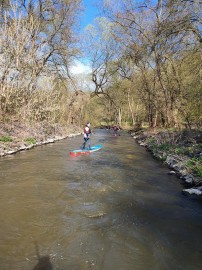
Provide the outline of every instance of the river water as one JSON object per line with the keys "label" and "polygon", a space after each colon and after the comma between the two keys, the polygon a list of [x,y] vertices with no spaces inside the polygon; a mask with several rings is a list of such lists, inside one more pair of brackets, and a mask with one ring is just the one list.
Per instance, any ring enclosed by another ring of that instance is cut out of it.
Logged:
{"label": "river water", "polygon": [[86,270],[90,269],[103,270],[165,270],[194,270],[202,269],[202,207],[201,200],[188,197],[181,193],[182,187],[177,177],[168,175],[168,169],[152,158],[150,154],[143,148],[136,144],[134,139],[125,133],[115,139],[107,130],[97,130],[92,138],[92,145],[103,143],[102,149],[87,156],[71,157],[68,151],[78,148],[82,142],[82,136],[66,139],[56,143],[39,147],[0,159],[0,270],[25,270]]}

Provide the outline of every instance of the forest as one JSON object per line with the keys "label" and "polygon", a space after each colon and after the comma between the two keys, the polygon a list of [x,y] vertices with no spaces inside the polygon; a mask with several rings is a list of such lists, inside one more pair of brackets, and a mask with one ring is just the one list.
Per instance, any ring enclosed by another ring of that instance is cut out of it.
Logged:
{"label": "forest", "polygon": [[[104,16],[97,18],[93,25],[88,25],[82,34],[78,34],[79,24],[79,18],[82,14],[82,2],[78,0],[36,0],[19,0],[15,1],[1,0],[0,58],[0,119],[1,123],[7,123],[11,121],[22,121],[32,125],[37,122],[45,122],[52,124],[68,125],[73,123],[80,126],[88,119],[96,126],[118,123],[122,126],[132,127],[145,125],[151,127],[200,129],[202,123],[201,114],[201,62],[200,3],[196,1],[171,0],[154,2],[146,1],[138,2],[129,0],[115,1],[102,1],[98,3],[103,11]],[[76,80],[71,78],[70,67],[73,60],[80,57],[84,57],[88,59],[92,71],[88,75],[94,85],[93,89],[83,91]]]}

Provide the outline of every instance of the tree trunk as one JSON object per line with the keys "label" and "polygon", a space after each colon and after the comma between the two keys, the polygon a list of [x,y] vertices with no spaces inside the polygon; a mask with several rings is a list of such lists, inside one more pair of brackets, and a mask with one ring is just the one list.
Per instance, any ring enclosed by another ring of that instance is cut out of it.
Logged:
{"label": "tree trunk", "polygon": [[119,108],[118,115],[118,123],[121,127],[122,121],[122,115],[121,108]]}
{"label": "tree trunk", "polygon": [[130,98],[130,90],[129,88],[128,95],[128,103],[130,112],[132,119],[132,123],[134,126],[135,122],[135,119],[133,110]]}

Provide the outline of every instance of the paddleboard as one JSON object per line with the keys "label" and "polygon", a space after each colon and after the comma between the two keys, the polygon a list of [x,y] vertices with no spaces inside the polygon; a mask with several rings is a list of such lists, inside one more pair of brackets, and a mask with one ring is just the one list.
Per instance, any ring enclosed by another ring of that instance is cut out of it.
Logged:
{"label": "paddleboard", "polygon": [[121,135],[119,134],[114,134],[113,137],[117,137]]}
{"label": "paddleboard", "polygon": [[70,155],[72,156],[81,155],[91,154],[89,153],[100,150],[102,147],[101,143],[100,145],[98,145],[92,146],[90,150],[88,149],[81,150],[83,149],[74,150],[70,151]]}

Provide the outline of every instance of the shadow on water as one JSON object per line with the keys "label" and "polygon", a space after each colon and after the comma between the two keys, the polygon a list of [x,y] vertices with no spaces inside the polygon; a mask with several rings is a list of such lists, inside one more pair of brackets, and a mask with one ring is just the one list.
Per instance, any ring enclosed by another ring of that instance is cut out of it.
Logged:
{"label": "shadow on water", "polygon": [[49,255],[41,256],[40,257],[39,250],[37,243],[35,243],[36,253],[38,259],[38,263],[36,265],[33,269],[34,270],[53,270],[53,268],[52,264],[50,260],[50,256]]}
{"label": "shadow on water", "polygon": [[50,258],[47,254],[47,256],[43,256],[38,258],[38,261],[37,265],[32,269],[35,270],[53,270],[53,267],[51,261],[50,263]]}

